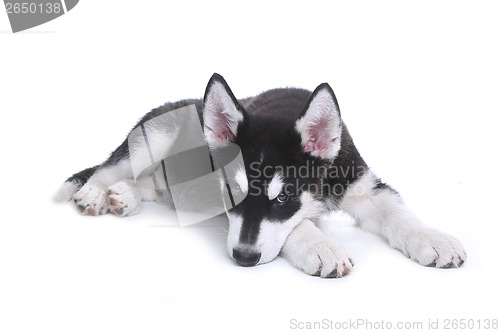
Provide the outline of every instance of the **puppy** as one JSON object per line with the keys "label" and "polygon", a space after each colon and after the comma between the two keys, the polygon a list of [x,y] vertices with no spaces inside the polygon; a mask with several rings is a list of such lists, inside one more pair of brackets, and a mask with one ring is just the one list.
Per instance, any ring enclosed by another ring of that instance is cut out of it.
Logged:
{"label": "puppy", "polygon": [[[398,192],[378,178],[369,168],[359,153],[341,117],[339,106],[332,88],[325,82],[312,91],[290,88],[269,90],[254,97],[237,100],[222,75],[214,74],[208,83],[204,98],[168,103],[148,113],[136,125],[127,139],[102,164],[83,170],[67,179],[57,196],[59,200],[73,200],[84,215],[100,215],[112,212],[121,217],[139,213],[141,201],[150,200],[172,204],[172,184],[166,172],[166,159],[161,162],[149,161],[149,156],[173,151],[182,126],[174,126],[166,120],[156,120],[174,111],[189,107],[199,118],[202,135],[212,162],[212,155],[230,146],[238,146],[242,162],[230,176],[221,176],[220,197],[231,180],[235,190],[242,194],[236,204],[224,205],[229,221],[227,245],[230,256],[240,265],[252,266],[269,262],[280,254],[307,274],[324,277],[342,277],[352,269],[353,263],[346,249],[334,239],[325,235],[314,224],[326,213],[341,210],[349,214],[361,228],[379,235],[387,240],[390,246],[401,251],[408,257],[422,265],[441,268],[460,267],[467,258],[461,243],[452,236],[426,226],[407,208]],[[139,175],[135,172],[137,161],[146,165]],[[158,183],[163,173],[165,186],[160,189]],[[149,137],[141,135],[148,129]],[[152,152],[150,141],[156,143]],[[149,148],[144,148],[145,141]]]}

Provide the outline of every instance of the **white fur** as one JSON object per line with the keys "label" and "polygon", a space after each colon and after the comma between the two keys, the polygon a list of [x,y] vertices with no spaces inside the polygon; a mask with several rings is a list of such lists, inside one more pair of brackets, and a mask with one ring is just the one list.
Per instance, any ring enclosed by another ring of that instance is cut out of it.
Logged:
{"label": "white fur", "polygon": [[86,183],[74,196],[73,198],[76,204],[84,215],[102,215],[107,213],[109,209],[106,190],[105,190],[99,186],[96,186],[89,183]]}
{"label": "white fur", "polygon": [[78,191],[79,185],[76,184],[72,182],[65,182],[59,189],[57,193],[54,196],[54,200],[57,202],[62,202],[70,200],[77,191]]}
{"label": "white fur", "polygon": [[297,120],[295,128],[301,136],[301,143],[305,151],[311,153],[311,155],[332,160],[337,156],[340,146],[342,125],[339,111],[335,102],[329,91],[322,89],[315,96],[311,102],[304,116]]}
{"label": "white fur", "polygon": [[242,217],[238,215],[233,213],[227,212],[227,214],[229,222],[229,228],[227,238],[227,248],[230,255],[231,257],[233,254],[233,249],[237,246],[238,246],[241,229],[243,221]]}
{"label": "white fur", "polygon": [[133,173],[133,177],[137,179],[142,175],[145,170],[153,170],[157,168],[161,160],[168,156],[168,153],[174,144],[179,134],[179,129],[175,129],[169,132],[164,129],[162,131],[158,124],[159,120],[155,120],[157,122],[149,121],[144,124],[146,134],[149,145],[149,149],[142,131],[141,127],[137,127],[129,136],[128,143],[131,169]]}
{"label": "white fur", "polygon": [[267,192],[269,200],[273,200],[280,194],[283,189],[284,184],[283,179],[283,177],[281,173],[276,173],[273,177],[267,188]]}
{"label": "white fur", "polygon": [[240,189],[243,193],[247,193],[248,191],[248,181],[246,173],[244,168],[238,168],[238,169],[235,174],[235,181],[238,185]]}
{"label": "white fur", "polygon": [[98,169],[85,185],[101,187],[105,191],[108,187],[117,182],[124,179],[132,179],[133,177],[132,169],[131,164],[129,159],[125,159],[117,163],[117,164],[104,167]]}
{"label": "white fur", "polygon": [[265,219],[261,222],[258,240],[255,247],[261,254],[261,258],[258,264],[263,264],[272,261],[279,253],[288,236],[296,226],[298,222],[298,218],[293,218],[286,221],[272,221]]}
{"label": "white fur", "polygon": [[298,268],[308,274],[313,275],[317,274],[322,277],[341,277],[346,274],[352,267],[352,262],[346,249],[332,238],[326,236],[316,227],[312,221],[305,219],[294,229],[288,237],[282,249],[282,255]]}
{"label": "white fur", "polygon": [[140,205],[142,198],[133,181],[131,180],[122,180],[110,186],[108,190],[108,194],[110,209],[112,212],[119,216],[129,216],[137,214],[140,210]]}
{"label": "white fur", "polygon": [[133,177],[130,161],[127,159],[121,161],[115,165],[99,168],[94,174],[77,193],[74,194],[73,199],[84,215],[99,215],[106,214],[109,209],[108,197],[107,196],[108,187],[117,182],[124,179],[129,179]]}
{"label": "white fur", "polygon": [[437,230],[431,229],[423,225],[419,219],[405,205],[399,195],[388,189],[374,190],[376,177],[369,171],[359,180],[348,188],[344,198],[340,204],[340,208],[351,215],[362,229],[375,233],[387,239],[391,247],[401,250],[404,254],[423,265],[436,265],[436,267],[458,267],[466,258],[466,254],[460,242],[451,236]]}
{"label": "white fur", "polygon": [[[143,201],[147,201],[151,202],[156,201],[156,202],[164,204],[164,203],[171,204],[171,199],[168,189],[163,189],[168,193],[168,197],[170,200],[165,200],[168,199],[163,196],[159,196],[156,190],[156,185],[152,175],[138,178],[134,184],[140,195]],[[155,173],[159,173],[161,171],[156,169]]]}

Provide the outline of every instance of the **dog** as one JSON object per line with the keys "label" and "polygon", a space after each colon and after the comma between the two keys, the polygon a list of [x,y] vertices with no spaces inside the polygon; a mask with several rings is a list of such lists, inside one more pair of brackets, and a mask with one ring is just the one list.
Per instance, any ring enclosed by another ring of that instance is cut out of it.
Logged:
{"label": "dog", "polygon": [[[226,209],[229,225],[227,244],[229,255],[241,266],[253,266],[270,262],[280,254],[299,269],[310,275],[326,278],[338,278],[346,275],[354,267],[348,251],[336,240],[323,234],[316,226],[316,222],[327,213],[340,210],[349,214],[360,228],[381,236],[393,247],[421,265],[440,268],[460,267],[466,261],[467,255],[460,241],[445,233],[425,226],[405,204],[398,192],[375,175],[360,155],[342,119],[337,99],[330,85],[323,83],[312,92],[296,88],[275,89],[264,92],[254,97],[238,100],[223,77],[215,73],[209,81],[203,99],[192,99],[169,103],[154,109],[143,117],[133,129],[138,129],[150,120],[174,110],[188,106],[195,106],[202,125],[203,135],[211,153],[232,144],[237,145],[241,151],[244,167],[237,170],[233,177],[238,189],[246,195],[240,203]],[[130,139],[124,141],[105,162],[77,173],[67,179],[56,196],[59,201],[72,200],[84,215],[100,215],[112,212],[119,216],[129,216],[139,212],[141,201],[152,200],[167,203],[172,200],[170,191],[146,191],[141,188],[141,179],[135,179],[130,160],[132,147]],[[161,140],[161,127],[158,132],[161,149],[168,150],[173,141]],[[146,174],[153,175],[160,167],[156,165]]]}

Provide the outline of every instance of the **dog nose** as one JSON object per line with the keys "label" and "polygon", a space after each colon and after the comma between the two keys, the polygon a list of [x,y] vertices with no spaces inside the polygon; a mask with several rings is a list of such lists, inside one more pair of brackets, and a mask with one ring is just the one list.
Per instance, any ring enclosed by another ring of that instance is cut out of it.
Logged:
{"label": "dog nose", "polygon": [[233,258],[239,265],[248,267],[253,266],[255,266],[259,261],[261,257],[261,253],[254,252],[236,248],[234,248],[233,251]]}

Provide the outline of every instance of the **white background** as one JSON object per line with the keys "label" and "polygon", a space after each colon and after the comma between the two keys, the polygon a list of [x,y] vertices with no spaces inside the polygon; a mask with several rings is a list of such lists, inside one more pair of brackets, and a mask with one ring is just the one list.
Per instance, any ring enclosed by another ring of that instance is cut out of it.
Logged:
{"label": "white background", "polygon": [[[23,33],[11,34],[7,15],[0,12],[0,97],[1,127],[0,202],[0,332],[201,332],[212,328],[220,332],[293,332],[290,322],[293,318],[301,322],[326,320],[421,321],[425,329],[431,319],[499,319],[498,257],[499,253],[498,172],[500,64],[500,9],[495,1],[419,1],[237,2],[97,1],[83,0],[65,16]],[[145,112],[167,101],[201,96],[212,72],[222,73],[240,99],[273,87],[294,86],[312,89],[327,80],[336,92],[344,118],[361,153],[377,174],[396,188],[427,224],[451,233],[462,241],[470,257],[461,269],[439,270],[419,266],[372,234],[363,233],[343,217],[321,223],[326,233],[339,239],[348,247],[357,266],[343,279],[321,279],[304,275],[280,257],[268,264],[252,268],[238,267],[226,254],[223,223],[202,224],[188,228],[172,227],[174,216],[163,207],[149,203],[138,216],[122,219],[110,215],[96,218],[79,215],[73,204],[53,204],[52,197],[60,184],[73,173],[102,161],[125,137],[131,127]]]}

